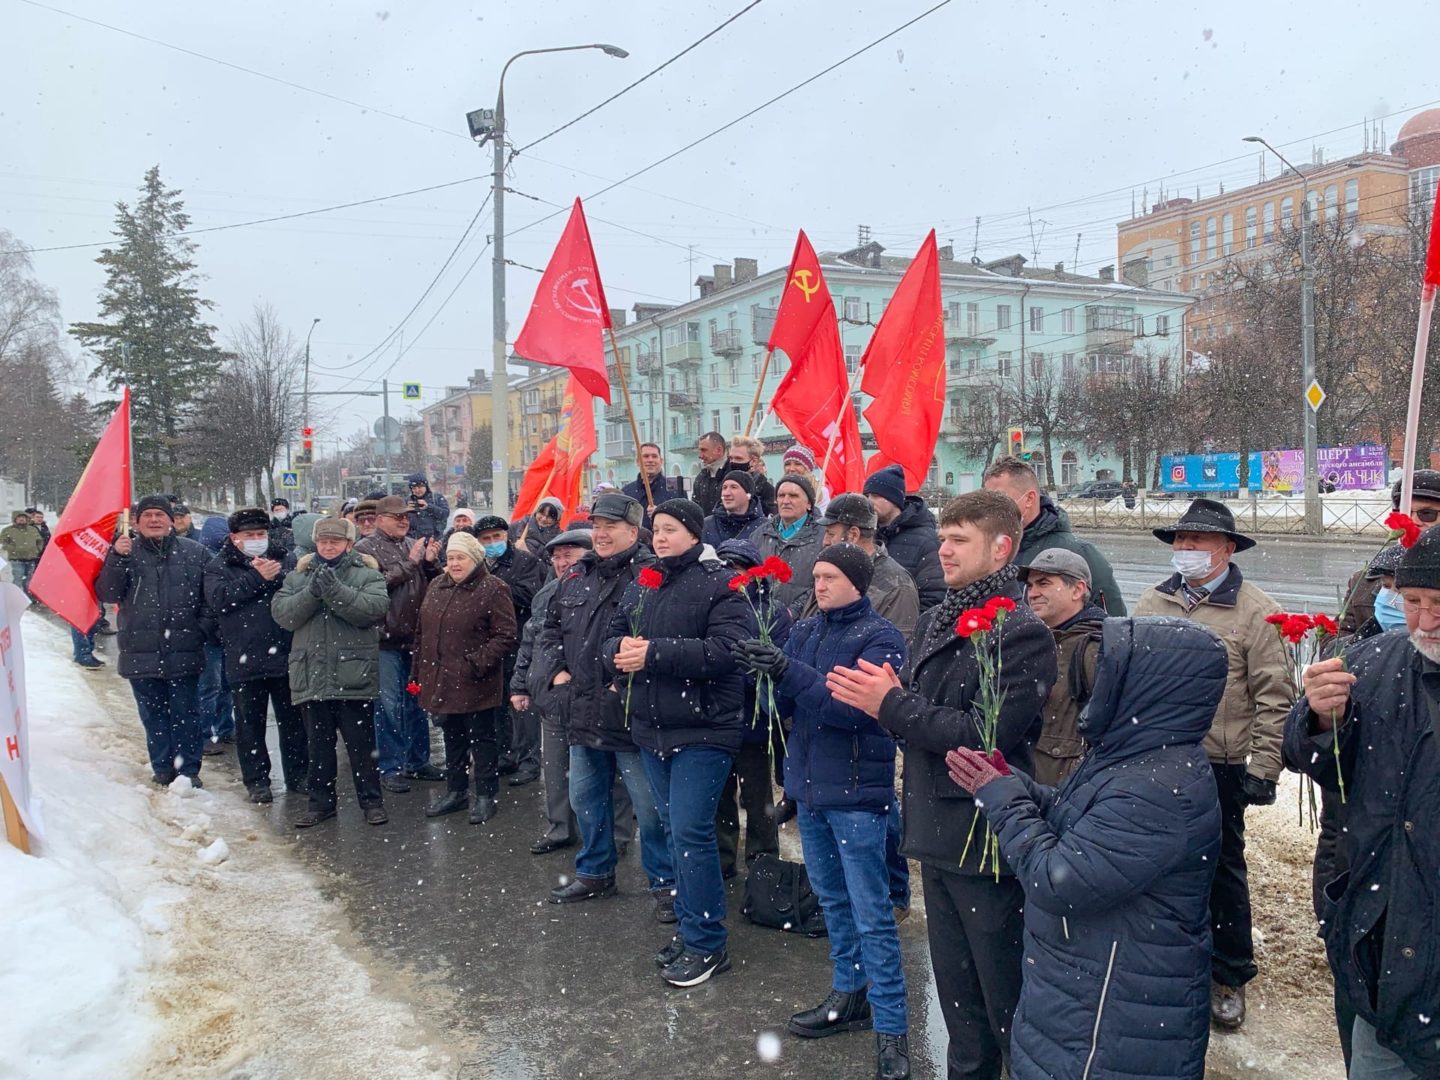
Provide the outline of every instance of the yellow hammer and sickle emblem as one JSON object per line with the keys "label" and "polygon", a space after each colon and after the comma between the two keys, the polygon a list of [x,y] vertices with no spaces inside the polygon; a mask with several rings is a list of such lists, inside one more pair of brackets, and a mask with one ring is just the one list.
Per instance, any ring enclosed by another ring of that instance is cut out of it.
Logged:
{"label": "yellow hammer and sickle emblem", "polygon": [[804,295],[807,305],[821,286],[817,281],[814,285],[808,284],[813,276],[807,268],[795,271],[790,284],[797,286]]}

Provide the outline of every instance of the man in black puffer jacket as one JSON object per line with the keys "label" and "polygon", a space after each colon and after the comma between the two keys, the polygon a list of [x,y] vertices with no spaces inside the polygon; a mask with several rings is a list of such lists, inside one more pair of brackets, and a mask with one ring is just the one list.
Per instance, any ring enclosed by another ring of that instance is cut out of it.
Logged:
{"label": "man in black puffer jacket", "polygon": [[445,533],[449,523],[450,510],[448,502],[443,495],[431,489],[424,473],[414,473],[405,477],[411,494],[408,501],[410,525],[409,534],[411,539],[437,539]]}
{"label": "man in black puffer jacket", "polygon": [[1221,816],[1216,784],[1201,746],[1225,688],[1228,662],[1224,646],[1212,630],[1184,619],[1106,620],[1093,695],[1078,727],[1090,748],[1076,773],[1059,788],[1046,787],[1010,770],[1002,759],[961,747],[950,754],[951,777],[975,796],[1026,893],[1024,982],[1011,1039],[1010,1076],[1018,1080],[1087,1075],[1168,1080],[1201,1080],[1209,1034],[1210,931],[1209,898],[1220,846]]}
{"label": "man in black puffer jacket", "polygon": [[591,508],[591,551],[585,554],[561,581],[548,608],[537,645],[550,678],[548,688],[530,687],[530,696],[542,695],[540,706],[566,718],[570,752],[569,794],[582,836],[574,880],[551,891],[551,902],[566,904],[614,895],[617,860],[612,792],[617,771],[630,795],[642,843],[641,862],[656,903],[656,918],[672,923],[674,875],[668,841],[623,708],[623,700],[601,658],[602,644],[624,591],[653,560],[639,544],[640,503],[616,491],[599,495]]}
{"label": "man in black puffer jacket", "polygon": [[725,896],[715,830],[717,802],[744,738],[744,680],[733,653],[736,645],[757,632],[749,603],[728,586],[734,573],[718,560],[701,561],[704,517],[699,505],[682,498],[659,504],[652,519],[653,545],[660,562],[628,588],[613,618],[600,654],[629,705],[631,729],[667,832],[676,873],[675,913],[679,924],[674,940],[656,956],[663,980],[675,987],[693,987],[730,968],[726,947]]}
{"label": "man in black puffer jacket", "polygon": [[998,680],[1002,704],[993,742],[1016,767],[1029,772],[1044,703],[1056,676],[1056,651],[1050,631],[1027,607],[1011,560],[1021,535],[1020,515],[1011,499],[986,491],[973,491],[953,499],[941,512],[939,556],[949,590],[943,603],[921,614],[902,675],[862,664],[858,669],[836,668],[826,681],[837,699],[879,719],[881,725],[905,742],[902,854],[921,862],[931,958],[949,1036],[948,1065],[950,1076],[997,1079],[1009,1049],[1011,1018],[1020,992],[1024,896],[1022,887],[1002,860],[998,876],[988,864],[981,870],[983,828],[971,832],[977,813],[972,799],[949,777],[944,754],[958,746],[982,749],[977,695],[981,671],[971,639],[955,632],[961,613],[993,601],[1014,605],[997,630],[1003,659]]}
{"label": "man in black puffer jacket", "polygon": [[[540,559],[520,549],[510,537],[508,525],[502,517],[488,515],[479,519],[471,530],[483,547],[488,570],[508,585],[517,627],[523,628],[530,620],[534,596],[543,588],[546,566]],[[519,647],[518,643],[504,658],[503,676],[507,688],[502,708],[505,713],[497,726],[497,735],[500,775],[511,775],[510,786],[519,786],[533,782],[540,777],[540,724],[538,711],[516,712],[508,705],[510,680],[513,674]]]}
{"label": "man in black puffer jacket", "polygon": [[163,495],[149,495],[138,501],[135,517],[137,537],[127,534],[116,538],[94,583],[99,602],[121,604],[118,642],[121,652],[117,673],[130,681],[146,736],[154,783],[167,785],[183,774],[199,787],[202,739],[198,705],[198,679],[205,666],[203,572],[211,554],[199,543],[174,536],[171,505]]}
{"label": "man in black puffer jacket", "polygon": [[944,599],[947,584],[941,570],[938,556],[939,542],[935,519],[919,495],[906,495],[904,470],[896,464],[878,470],[866,479],[862,490],[876,510],[878,522],[877,536],[890,557],[909,573],[916,586],[922,612]]}
{"label": "man in black puffer jacket", "polygon": [[299,709],[292,703],[288,673],[292,633],[277,624],[271,614],[271,603],[286,575],[296,567],[296,556],[278,545],[268,533],[268,521],[264,509],[240,509],[228,517],[229,538],[204,570],[205,602],[217,625],[224,656],[224,671],[233,693],[236,716],[235,738],[243,782],[253,803],[265,804],[273,801],[270,782],[271,762],[265,740],[268,710],[273,704],[286,789],[292,792],[304,792],[308,767],[307,733]]}

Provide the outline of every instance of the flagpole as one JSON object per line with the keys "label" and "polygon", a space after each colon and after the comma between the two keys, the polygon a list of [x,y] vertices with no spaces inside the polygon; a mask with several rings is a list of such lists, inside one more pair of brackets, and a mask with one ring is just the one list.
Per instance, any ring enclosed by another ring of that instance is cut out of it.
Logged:
{"label": "flagpole", "polygon": [[[539,503],[547,497],[549,489],[558,468],[559,460],[558,451],[552,454],[552,465],[544,483],[536,499],[535,506],[538,507]],[[530,526],[534,519],[534,509],[533,506],[516,544],[528,552],[528,548],[524,547]]]}
{"label": "flagpole", "polygon": [[760,372],[759,378],[744,432],[746,437],[750,436],[761,396],[774,350],[768,348]]}
{"label": "flagpole", "polygon": [[640,461],[640,452],[641,446],[638,426],[629,391],[627,378],[613,327],[607,327],[612,351],[615,357],[619,383],[624,401],[635,447],[637,470],[643,485],[647,500],[646,509],[648,515],[650,506],[654,505],[654,498],[650,482]]}
{"label": "flagpole", "polygon": [[834,428],[827,442],[827,448],[823,464],[820,471],[820,481],[824,482],[826,472],[833,453],[836,440],[840,432],[840,423],[843,418],[846,408],[853,408],[853,396],[864,367],[857,364],[857,368],[849,382],[841,411],[837,416]]}
{"label": "flagpole", "polygon": [[1435,285],[1426,283],[1422,288],[1420,309],[1409,393],[1399,511],[1407,515],[1411,512],[1413,480],[1418,441],[1424,377],[1436,289]]}

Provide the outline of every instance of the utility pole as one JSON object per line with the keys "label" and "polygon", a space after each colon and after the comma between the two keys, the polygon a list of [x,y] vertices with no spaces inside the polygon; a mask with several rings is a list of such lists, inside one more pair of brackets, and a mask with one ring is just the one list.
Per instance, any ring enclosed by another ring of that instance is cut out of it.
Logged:
{"label": "utility pole", "polygon": [[[322,319],[317,317],[312,320],[312,324],[306,338],[305,351],[302,408],[302,440],[309,440],[313,436],[308,405],[309,393],[310,344],[314,329]],[[307,510],[313,494],[310,471],[313,467],[313,440],[306,463],[305,480],[303,492]]]}
{"label": "utility pole", "polygon": [[388,380],[382,378],[382,396],[384,423],[383,421],[384,432],[382,436],[382,451],[384,466],[384,481],[383,486],[386,496],[391,493],[391,472],[390,429],[390,417],[388,405]]}

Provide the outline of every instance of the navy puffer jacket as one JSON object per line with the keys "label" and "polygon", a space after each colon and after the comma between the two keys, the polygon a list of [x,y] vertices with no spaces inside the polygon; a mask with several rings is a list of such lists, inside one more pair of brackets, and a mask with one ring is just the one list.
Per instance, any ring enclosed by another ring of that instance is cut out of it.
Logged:
{"label": "navy puffer jacket", "polygon": [[854,669],[861,658],[879,666],[888,663],[898,672],[904,666],[906,648],[903,636],[891,623],[875,613],[868,598],[862,597],[853,604],[803,620],[792,631],[783,651],[792,660],[777,687],[781,710],[793,708],[793,724],[786,747],[785,790],[788,796],[815,809],[869,810],[884,814],[897,797],[894,789],[895,739],[876,720],[855,708],[836,702],[825,685],[826,676],[836,665]]}
{"label": "navy puffer jacket", "polygon": [[1224,646],[1213,632],[1188,620],[1166,618],[1106,619],[1092,698],[1079,725],[1091,751],[1061,788],[1041,787],[1018,773],[985,784],[975,798],[997,833],[1002,851],[1025,891],[1024,982],[1013,1025],[1010,1075],[1017,1080],[1036,1078],[1202,1078],[1209,1033],[1211,942],[1209,896],[1220,845],[1220,813],[1213,775],[1201,745],[1226,684],[1227,661]]}

